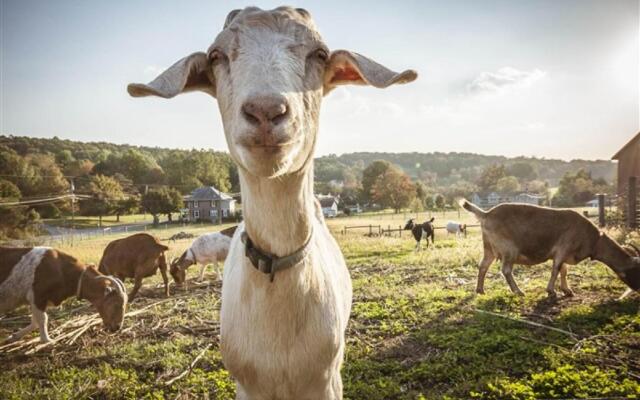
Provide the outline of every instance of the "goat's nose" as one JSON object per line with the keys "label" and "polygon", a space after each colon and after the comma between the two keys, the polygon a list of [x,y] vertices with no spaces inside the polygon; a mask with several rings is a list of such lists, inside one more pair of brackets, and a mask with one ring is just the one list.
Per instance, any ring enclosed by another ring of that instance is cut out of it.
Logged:
{"label": "goat's nose", "polygon": [[242,113],[245,119],[251,124],[256,126],[267,125],[278,125],[286,119],[289,113],[289,109],[287,101],[284,96],[260,96],[258,97],[254,97],[243,104],[242,109]]}

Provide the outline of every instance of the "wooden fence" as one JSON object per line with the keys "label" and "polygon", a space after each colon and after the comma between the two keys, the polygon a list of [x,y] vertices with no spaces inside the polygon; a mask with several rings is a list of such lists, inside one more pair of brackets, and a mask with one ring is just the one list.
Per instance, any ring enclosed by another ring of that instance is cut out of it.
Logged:
{"label": "wooden fence", "polygon": [[[398,237],[402,237],[403,230],[410,234],[410,230],[405,230],[402,225],[399,225],[398,228],[393,228],[389,224],[386,229],[379,225],[361,225],[357,226],[344,226],[341,232],[344,236],[349,230],[355,230],[364,229],[366,233],[364,234],[371,237],[376,236],[384,236],[391,237],[394,233],[398,233]],[[446,226],[435,226],[433,230],[439,230],[446,229]],[[471,225],[467,225],[467,228],[475,228],[480,227],[480,224],[475,224]]]}
{"label": "wooden fence", "polygon": [[630,177],[625,187],[619,191],[620,194],[618,198],[618,207],[622,210],[622,214],[625,226],[630,229],[638,229],[640,226],[640,186],[639,188],[640,181],[639,177]]}

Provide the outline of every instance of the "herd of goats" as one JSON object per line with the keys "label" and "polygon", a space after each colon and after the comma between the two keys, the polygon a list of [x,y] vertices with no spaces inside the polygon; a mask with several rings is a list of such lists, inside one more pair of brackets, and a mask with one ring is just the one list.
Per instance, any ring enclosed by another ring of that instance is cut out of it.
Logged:
{"label": "herd of goats", "polygon": [[[159,271],[163,279],[165,295],[169,297],[169,283],[165,253],[169,248],[156,237],[145,232],[112,241],[107,245],[97,268],[92,264],[84,264],[69,254],[47,247],[0,247],[0,313],[5,313],[25,304],[31,305],[32,324],[10,336],[7,341],[16,341],[37,328],[43,344],[52,340],[48,337],[46,306],[55,305],[72,296],[90,301],[99,312],[108,331],[116,331],[121,327],[127,302],[134,299],[142,285],[143,278],[153,276]],[[555,297],[555,282],[559,273],[561,278],[560,288],[567,297],[575,295],[566,282],[567,264],[575,264],[587,258],[598,260],[606,264],[630,287],[621,298],[640,288],[640,249],[633,245],[622,247],[583,216],[572,210],[562,210],[518,204],[503,204],[487,212],[467,201],[462,201],[461,206],[475,215],[481,223],[484,252],[479,268],[476,292],[484,294],[484,279],[490,265],[497,259],[502,261],[502,273],[513,293],[523,295],[512,275],[513,264],[531,265],[553,260],[552,274],[547,289],[549,296]],[[178,287],[186,282],[186,270],[193,265],[200,265],[197,281],[202,283],[207,265],[213,265],[220,277],[218,266],[226,260],[232,239],[238,226],[198,236],[183,253],[169,262],[169,272]],[[415,223],[413,218],[408,220],[403,230],[411,231],[416,241],[416,250],[421,249],[421,241],[434,243],[434,217],[422,223]],[[445,227],[447,234],[467,235],[467,225],[450,220]],[[191,234],[180,232],[167,239],[171,241],[195,237]],[[134,279],[133,289],[127,295],[124,284],[126,278]]]}
{"label": "herd of goats", "polygon": [[[352,306],[352,282],[341,250],[329,231],[313,193],[313,162],[322,98],[341,85],[362,85],[383,89],[415,81],[419,74],[411,69],[398,73],[359,53],[346,50],[328,50],[309,12],[302,8],[280,7],[269,11],[252,7],[231,11],[210,48],[184,56],[148,84],[133,83],[126,88],[131,96],[170,98],[197,90],[217,100],[230,155],[238,168],[244,219],[235,232],[220,233],[217,239],[226,241],[227,252],[222,281],[220,320],[220,351],[223,363],[236,382],[236,399],[342,399],[341,366],[344,358],[346,329]],[[144,277],[161,270],[168,294],[167,264],[163,254],[168,248],[150,235],[139,234],[109,243],[98,268],[88,266],[68,254],[49,248],[0,248],[0,315],[26,303],[31,306],[32,323],[9,338],[14,341],[32,330],[39,329],[41,341],[48,341],[46,308],[73,296],[90,301],[100,314],[108,331],[120,329],[127,301],[135,296]],[[636,248],[623,248],[577,212],[519,204],[503,204],[486,212],[464,200],[461,205],[480,221],[485,252],[478,271],[477,292],[484,293],[484,278],[493,260],[501,260],[503,275],[514,293],[522,294],[512,275],[513,264],[529,265],[554,260],[547,292],[555,297],[555,281],[560,274],[562,292],[573,295],[566,281],[567,265],[589,258],[605,262],[632,291],[640,288],[640,254]],[[186,266],[196,261],[200,250],[196,243],[169,267],[176,282],[183,282]],[[432,236],[431,224],[407,224],[418,240]],[[128,297],[123,284],[124,278],[134,278],[134,288]],[[354,34],[367,28],[351,24]],[[201,247],[209,249],[205,239]]]}

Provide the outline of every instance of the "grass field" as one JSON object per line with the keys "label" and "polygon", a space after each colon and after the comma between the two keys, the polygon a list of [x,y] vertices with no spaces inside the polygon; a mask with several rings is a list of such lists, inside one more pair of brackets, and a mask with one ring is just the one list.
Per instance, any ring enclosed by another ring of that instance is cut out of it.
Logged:
{"label": "grass field", "polygon": [[[550,265],[515,268],[515,277],[526,296],[517,298],[510,293],[495,264],[487,275],[486,295],[474,295],[476,265],[481,255],[481,240],[476,227],[465,240],[446,236],[442,230],[436,231],[436,244],[423,252],[413,252],[415,242],[406,234],[400,237],[365,237],[365,230],[341,234],[343,225],[404,225],[406,215],[367,216],[328,221],[343,251],[353,280],[354,300],[347,336],[347,349],[342,373],[346,398],[365,400],[467,398],[502,399],[572,398],[640,398],[640,300],[635,294],[620,302],[615,300],[625,288],[607,267],[595,262],[585,262],[569,270],[569,281],[576,294],[574,298],[547,299],[545,288],[550,272]],[[190,281],[188,289],[179,290],[172,286],[172,297],[164,299],[159,275],[146,281],[140,295],[128,309],[137,314],[126,319],[122,332],[107,334],[97,326],[89,328],[72,343],[64,342],[38,350],[34,342],[12,352],[0,348],[0,398],[57,399],[80,398],[110,399],[129,398],[232,399],[235,386],[222,364],[218,346],[218,320],[220,284],[210,268],[205,283]],[[94,311],[86,303],[71,300],[49,313],[51,331],[65,332],[70,320],[81,321]],[[83,241],[66,250],[89,262],[97,262],[106,243],[117,236]],[[28,324],[27,310],[23,308],[0,319],[0,338]],[[170,258],[188,247],[189,240],[171,243]],[[435,215],[437,227],[449,219],[458,219],[457,214]],[[162,239],[183,228],[156,232]],[[205,226],[193,230],[197,233],[220,229]],[[461,220],[472,222],[463,212]],[[191,279],[198,272],[190,269]]]}

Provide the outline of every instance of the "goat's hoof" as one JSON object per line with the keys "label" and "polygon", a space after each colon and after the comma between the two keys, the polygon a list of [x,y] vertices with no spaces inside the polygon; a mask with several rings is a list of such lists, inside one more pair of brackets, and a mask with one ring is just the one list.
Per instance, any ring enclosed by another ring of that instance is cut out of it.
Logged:
{"label": "goat's hoof", "polygon": [[568,297],[574,297],[574,293],[573,290],[569,289],[564,289],[562,290],[565,296]]}
{"label": "goat's hoof", "polygon": [[54,341],[50,338],[44,338],[46,339],[41,339],[40,342],[42,344],[48,344],[53,342]]}
{"label": "goat's hoof", "polygon": [[21,338],[12,334],[4,341],[7,343],[13,343],[19,340]]}
{"label": "goat's hoof", "polygon": [[521,290],[517,290],[513,292],[516,296],[523,297],[525,296],[524,292],[521,291]]}
{"label": "goat's hoof", "polygon": [[479,294],[484,295],[485,293],[484,289],[476,289],[476,293]]}
{"label": "goat's hoof", "polygon": [[548,290],[547,292],[549,300],[550,299],[551,299],[555,300],[557,297],[557,295],[555,291],[550,291]]}

